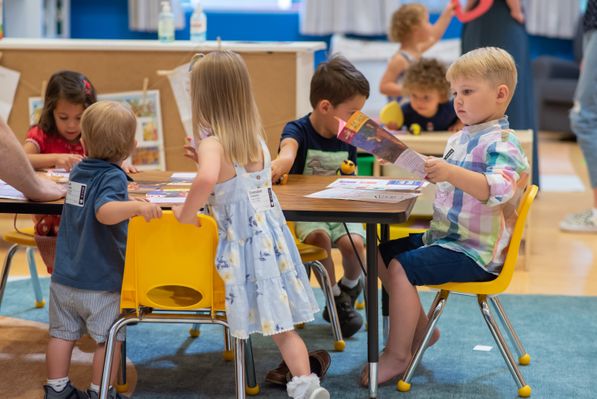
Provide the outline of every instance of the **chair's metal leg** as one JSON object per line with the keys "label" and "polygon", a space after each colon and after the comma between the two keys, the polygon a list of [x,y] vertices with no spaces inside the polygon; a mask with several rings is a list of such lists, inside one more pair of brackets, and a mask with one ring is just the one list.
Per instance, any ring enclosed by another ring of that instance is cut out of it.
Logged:
{"label": "chair's metal leg", "polygon": [[495,309],[501,321],[506,328],[510,338],[514,344],[518,353],[519,357],[519,364],[526,365],[530,363],[530,355],[526,351],[519,337],[513,327],[508,317],[505,312],[500,300],[498,296],[489,297],[489,298]]}
{"label": "chair's metal leg", "polygon": [[110,380],[112,365],[112,361],[116,336],[119,330],[124,326],[131,323],[141,321],[136,315],[127,315],[122,317],[115,322],[110,329],[108,339],[106,345],[104,363],[99,393],[99,399],[108,399],[108,391],[110,384]]}
{"label": "chair's metal leg", "polygon": [[481,312],[500,351],[519,389],[526,387],[526,383],[503,337],[495,320],[491,314],[486,295],[477,295],[478,302]]}
{"label": "chair's metal leg", "polygon": [[366,290],[367,284],[367,279],[366,275],[363,274],[362,273],[360,278],[362,283],[363,291],[362,291],[364,302],[365,316],[367,320],[368,313],[367,309],[367,288]]}
{"label": "chair's metal leg", "polygon": [[[385,288],[382,284],[382,293],[381,297],[382,311],[382,337],[384,347],[387,343],[387,341],[389,334],[390,329],[389,310],[389,295]],[[380,243],[387,242],[390,238],[389,224],[380,224]],[[380,267],[384,267],[384,265],[378,265],[378,269]]]}
{"label": "chair's metal leg", "polygon": [[235,360],[235,368],[236,390],[236,399],[245,399],[245,341],[241,339],[235,338],[233,337],[234,344]]}
{"label": "chair's metal leg", "polygon": [[329,276],[323,265],[319,261],[310,262],[310,267],[315,273],[321,283],[326,300],[327,307],[331,322],[333,334],[336,342],[343,342],[343,336],[340,327],[339,320],[333,294]]}
{"label": "chair's metal leg", "polygon": [[189,331],[189,334],[191,338],[195,338],[199,337],[200,333],[200,324],[198,323],[195,324],[194,323]]}
{"label": "chair's metal leg", "polygon": [[8,250],[4,262],[2,274],[0,280],[0,308],[2,301],[3,297],[6,286],[9,273],[12,261],[12,259],[19,247],[19,244],[13,244]]}
{"label": "chair's metal leg", "polygon": [[432,305],[433,307],[429,310],[430,315],[423,339],[413,356],[406,370],[402,379],[398,383],[398,389],[401,391],[406,391],[410,390],[410,381],[414,374],[414,372],[421,360],[428,343],[433,334],[434,329],[443,311],[450,292],[445,290],[442,290],[437,293]]}
{"label": "chair's metal leg", "polygon": [[224,328],[224,358],[226,361],[230,361],[234,359],[234,355],[232,345],[232,337],[231,337],[229,328],[226,325]]}
{"label": "chair's metal leg", "polygon": [[35,307],[43,307],[45,303],[42,293],[41,286],[39,280],[34,254],[35,249],[32,247],[27,247],[26,252],[31,279],[31,283],[33,287],[35,298]]}
{"label": "chair's metal leg", "polygon": [[252,348],[252,342],[250,336],[246,341],[244,346],[245,350],[245,364],[247,393],[252,394],[252,391],[256,395],[259,391],[258,383],[257,383],[255,370],[253,353]]}
{"label": "chair's metal leg", "polygon": [[126,338],[121,344],[121,355],[120,359],[119,372],[117,376],[117,386],[118,392],[125,392],[128,390],[127,387],[126,361],[127,352],[126,349]]}

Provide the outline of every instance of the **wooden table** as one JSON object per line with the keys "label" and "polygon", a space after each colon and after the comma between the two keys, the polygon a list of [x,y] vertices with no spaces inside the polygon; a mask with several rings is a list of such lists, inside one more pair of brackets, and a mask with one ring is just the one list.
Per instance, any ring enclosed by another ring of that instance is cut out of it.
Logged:
{"label": "wooden table", "polygon": [[[323,189],[329,184],[336,180],[338,176],[313,176],[291,175],[286,185],[273,187],[285,216],[290,221],[354,222],[366,224],[367,301],[367,310],[368,358],[370,378],[369,393],[370,398],[377,398],[377,376],[379,336],[378,329],[378,281],[377,258],[377,224],[391,224],[405,222],[414,206],[416,198],[409,199],[396,204],[341,200],[317,199],[303,197],[306,195]],[[0,213],[53,214],[60,214],[63,206],[63,201],[45,202],[37,202],[0,199]],[[137,182],[164,182],[169,180],[171,172],[143,172],[132,176]]]}

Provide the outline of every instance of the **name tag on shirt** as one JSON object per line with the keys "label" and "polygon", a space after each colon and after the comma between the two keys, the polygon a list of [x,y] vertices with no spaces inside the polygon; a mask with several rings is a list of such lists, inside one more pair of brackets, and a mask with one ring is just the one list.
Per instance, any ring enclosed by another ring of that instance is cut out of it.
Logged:
{"label": "name tag on shirt", "polygon": [[86,184],[76,183],[78,182],[69,181],[67,193],[65,203],[68,204],[77,206],[82,207],[84,206],[86,189]]}
{"label": "name tag on shirt", "polygon": [[256,211],[265,211],[274,208],[275,204],[272,189],[273,188],[270,187],[266,188],[260,188],[249,190],[248,194],[250,202],[253,207]]}

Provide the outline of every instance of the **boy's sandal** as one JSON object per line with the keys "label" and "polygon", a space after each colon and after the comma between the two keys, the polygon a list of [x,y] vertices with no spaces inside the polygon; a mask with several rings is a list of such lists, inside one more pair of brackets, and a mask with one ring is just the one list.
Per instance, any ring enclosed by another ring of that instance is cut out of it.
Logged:
{"label": "boy's sandal", "polygon": [[[316,350],[309,353],[309,360],[311,372],[316,374],[320,379],[324,378],[331,364],[331,358],[328,352],[324,350]],[[273,384],[285,386],[287,382],[291,380],[292,376],[285,362],[283,360],[277,368],[271,370],[266,374],[265,381]]]}

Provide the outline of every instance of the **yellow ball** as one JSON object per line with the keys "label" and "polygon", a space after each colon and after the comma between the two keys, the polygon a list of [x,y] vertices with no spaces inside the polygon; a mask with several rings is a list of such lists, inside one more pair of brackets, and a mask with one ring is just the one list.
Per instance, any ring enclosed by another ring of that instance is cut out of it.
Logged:
{"label": "yellow ball", "polygon": [[419,124],[415,123],[414,123],[410,125],[409,130],[413,135],[419,135],[421,132],[421,127]]}
{"label": "yellow ball", "polygon": [[356,168],[356,167],[355,163],[350,160],[344,160],[341,165],[340,167],[340,171],[342,175],[351,175],[355,174]]}

